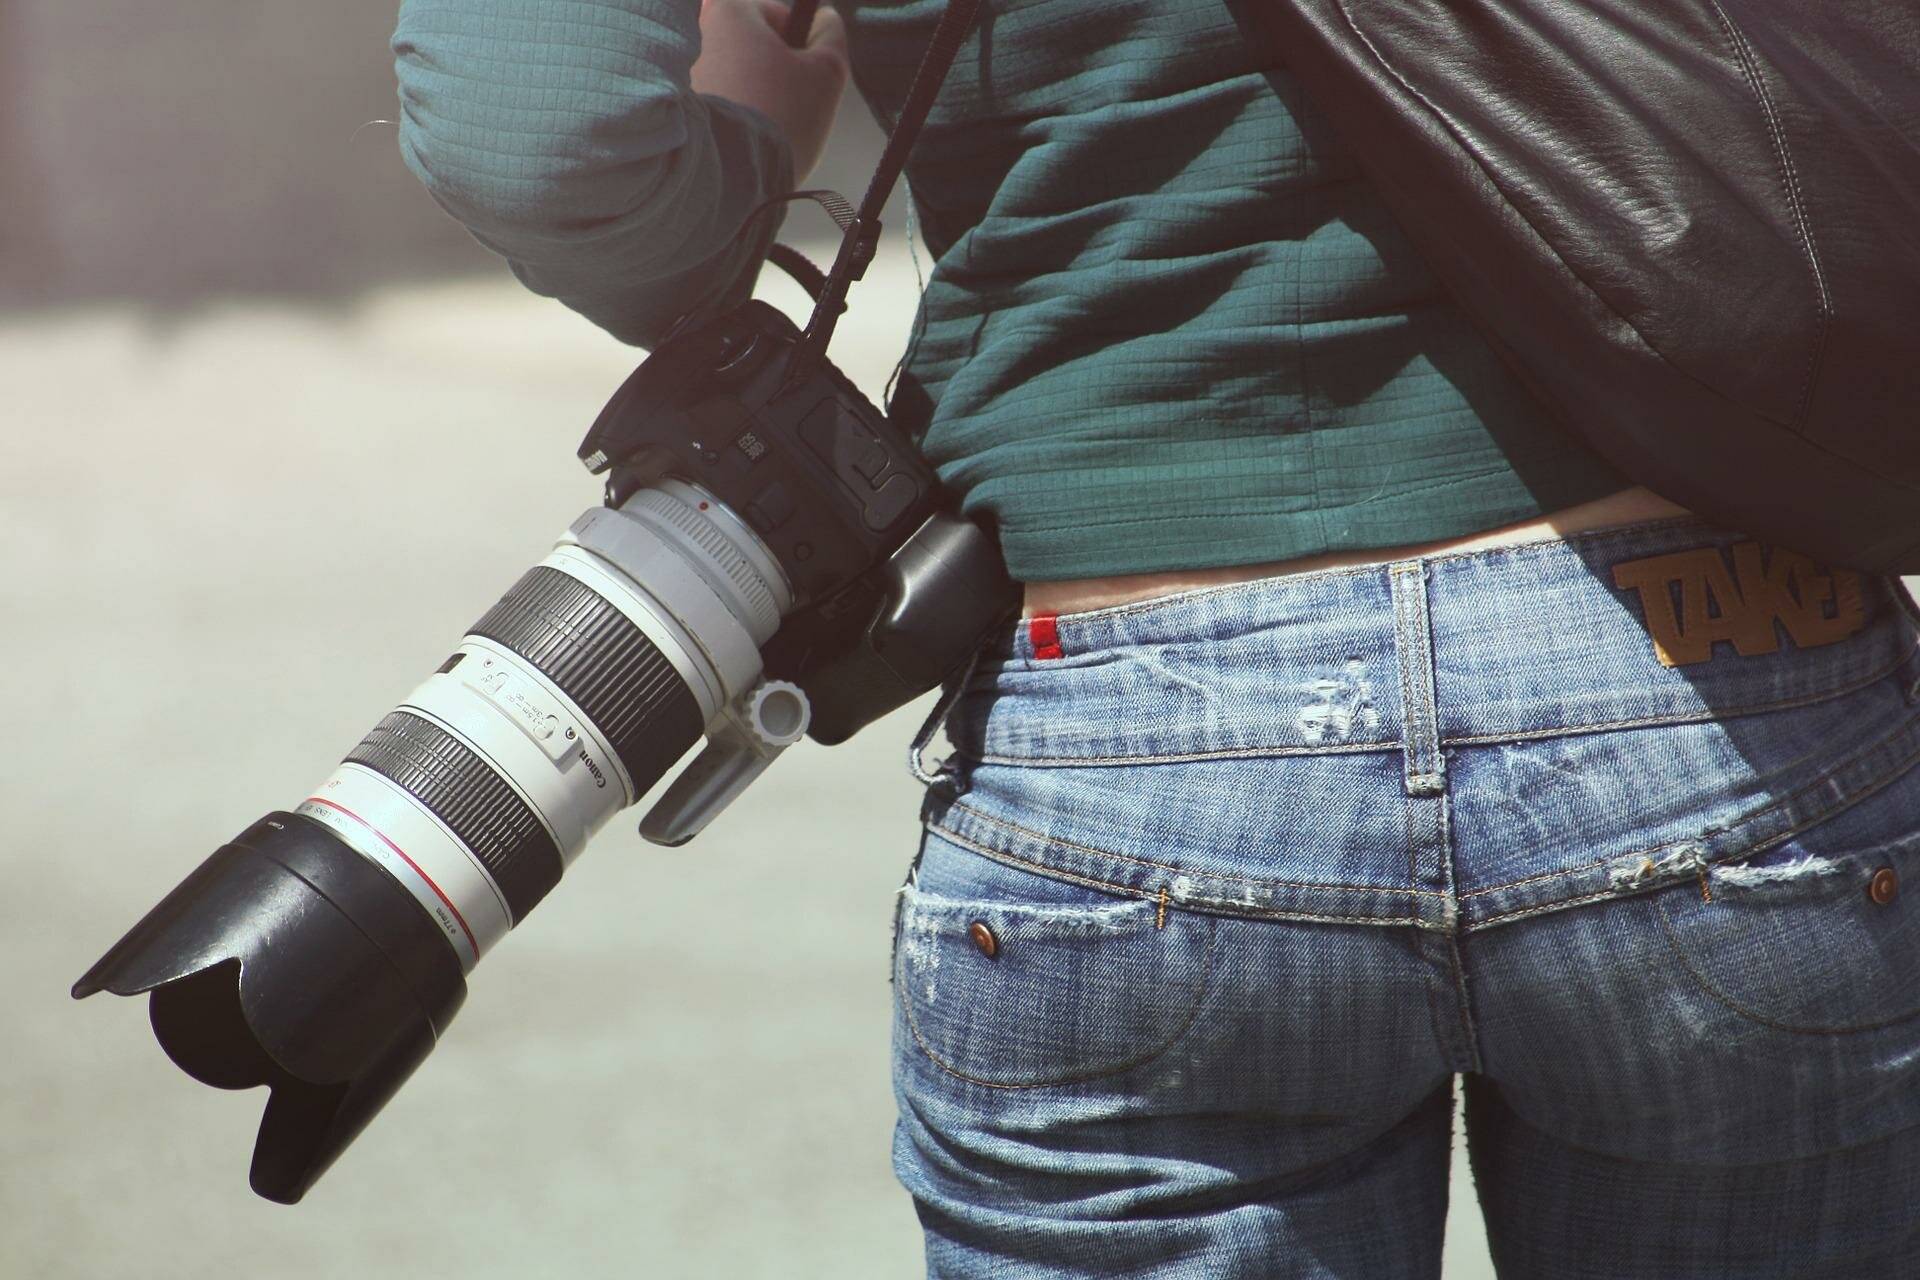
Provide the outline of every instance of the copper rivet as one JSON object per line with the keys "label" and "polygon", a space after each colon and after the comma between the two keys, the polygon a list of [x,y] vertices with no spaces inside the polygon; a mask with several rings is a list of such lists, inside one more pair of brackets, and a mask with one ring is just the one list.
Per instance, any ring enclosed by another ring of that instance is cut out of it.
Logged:
{"label": "copper rivet", "polygon": [[989,958],[994,957],[998,950],[997,938],[991,929],[983,922],[975,921],[968,928],[969,936],[980,951]]}
{"label": "copper rivet", "polygon": [[1882,867],[1874,872],[1870,880],[1868,890],[1871,900],[1878,905],[1887,905],[1895,898],[1898,887],[1898,875],[1891,867]]}

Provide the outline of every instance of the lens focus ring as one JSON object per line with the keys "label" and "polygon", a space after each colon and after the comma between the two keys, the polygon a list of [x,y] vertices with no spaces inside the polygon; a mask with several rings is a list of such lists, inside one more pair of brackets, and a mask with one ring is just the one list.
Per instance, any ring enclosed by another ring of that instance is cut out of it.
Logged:
{"label": "lens focus ring", "polygon": [[529,571],[469,632],[494,641],[525,659],[561,689],[608,739],[633,780],[636,796],[648,790],[703,733],[703,718],[693,694],[674,665],[626,615],[591,588],[560,570],[541,565]]}
{"label": "lens focus ring", "polygon": [[514,921],[520,921],[559,881],[563,866],[559,848],[530,807],[485,760],[433,722],[398,709],[388,714],[345,759],[384,775],[429,808],[479,860],[502,891]]}

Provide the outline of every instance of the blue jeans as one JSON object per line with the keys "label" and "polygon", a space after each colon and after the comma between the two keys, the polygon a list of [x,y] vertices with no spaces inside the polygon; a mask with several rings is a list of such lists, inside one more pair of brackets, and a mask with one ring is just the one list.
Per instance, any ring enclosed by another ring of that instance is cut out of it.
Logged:
{"label": "blue jeans", "polygon": [[895,915],[896,1170],[918,1205],[931,1274],[956,1277],[1437,1277],[1457,1075],[1478,1192],[1502,1277],[1847,1277],[1920,1276],[1920,756],[1920,660],[1914,607],[1897,580],[1835,572],[1688,517],[1522,545],[1246,582],[1079,614],[1013,628],[982,656],[947,721],[957,751],[928,790],[924,840]]}

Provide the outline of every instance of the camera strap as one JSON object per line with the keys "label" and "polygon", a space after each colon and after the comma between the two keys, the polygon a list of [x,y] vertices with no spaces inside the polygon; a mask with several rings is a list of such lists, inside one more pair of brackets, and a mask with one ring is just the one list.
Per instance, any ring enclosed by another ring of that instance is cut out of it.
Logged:
{"label": "camera strap", "polygon": [[[815,306],[788,365],[790,381],[809,377],[823,357],[853,282],[862,278],[874,255],[882,228],[879,215],[901,174],[909,154],[947,72],[978,11],[981,0],[949,0],[918,68],[860,205],[856,209],[839,193],[823,189],[799,190],[764,202],[748,214],[736,236],[741,235],[768,209],[793,199],[811,199],[822,206],[844,233],[832,267],[825,273],[797,251],[778,243],[769,251],[769,260],[782,267],[815,299]],[[819,0],[796,0],[783,36],[790,46],[803,46]]]}

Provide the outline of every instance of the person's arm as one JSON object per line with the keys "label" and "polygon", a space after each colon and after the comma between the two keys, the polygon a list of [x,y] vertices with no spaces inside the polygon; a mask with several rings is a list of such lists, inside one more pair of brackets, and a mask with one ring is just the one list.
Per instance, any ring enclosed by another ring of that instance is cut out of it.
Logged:
{"label": "person's arm", "polygon": [[508,262],[529,289],[562,301],[625,341],[652,347],[675,317],[703,302],[717,309],[744,301],[781,221],[785,206],[765,214],[737,242],[734,233],[756,204],[794,189],[796,146],[814,160],[833,110],[810,103],[801,119],[794,116],[792,82],[762,73],[764,111],[751,105],[754,59],[804,58],[802,77],[823,78],[814,64],[836,60],[844,84],[844,37],[829,9],[821,12],[839,46],[793,53],[739,37],[738,6],[724,12],[706,89],[730,89],[728,98],[694,91],[691,70],[702,43],[699,0],[404,0],[393,42],[401,105],[400,142],[404,158],[438,203]]}

